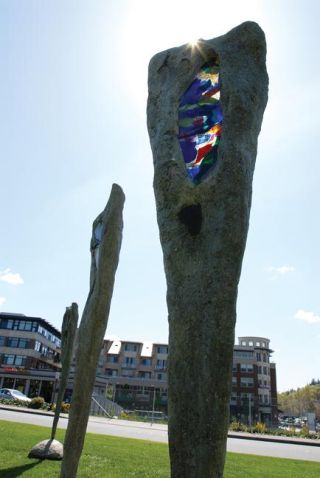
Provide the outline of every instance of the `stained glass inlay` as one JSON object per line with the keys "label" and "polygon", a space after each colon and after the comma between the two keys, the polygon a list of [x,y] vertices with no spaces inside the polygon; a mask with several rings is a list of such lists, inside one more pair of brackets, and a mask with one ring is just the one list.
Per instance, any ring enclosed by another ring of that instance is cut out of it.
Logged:
{"label": "stained glass inlay", "polygon": [[217,152],[221,134],[221,128],[223,117],[220,100],[219,64],[217,60],[213,60],[204,64],[194,80],[182,96],[180,101],[178,114],[179,126],[179,140],[188,174],[194,183],[198,184],[206,173],[215,163],[217,159]]}

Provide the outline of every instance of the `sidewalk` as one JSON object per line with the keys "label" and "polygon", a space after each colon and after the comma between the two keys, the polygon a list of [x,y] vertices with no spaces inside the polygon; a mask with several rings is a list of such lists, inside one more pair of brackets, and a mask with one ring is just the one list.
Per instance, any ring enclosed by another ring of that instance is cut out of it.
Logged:
{"label": "sidewalk", "polygon": [[[254,434],[243,432],[228,432],[228,438],[233,439],[238,439],[260,441],[279,443],[300,445],[320,447],[320,439],[312,439],[293,437],[278,436],[258,434]],[[143,428],[164,431],[168,430],[166,425],[155,423],[134,421],[108,418],[97,416],[90,416],[89,418],[90,422],[102,423],[108,423],[112,422],[112,424],[121,427]],[[0,404],[0,409],[21,413],[33,414],[53,417],[55,412],[42,410],[32,409],[25,407],[17,407]],[[61,413],[59,418],[68,419],[68,414]]]}

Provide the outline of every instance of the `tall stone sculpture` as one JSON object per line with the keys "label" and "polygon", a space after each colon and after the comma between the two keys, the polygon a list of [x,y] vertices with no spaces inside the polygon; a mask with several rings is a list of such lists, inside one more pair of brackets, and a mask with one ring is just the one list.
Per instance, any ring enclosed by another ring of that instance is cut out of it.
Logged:
{"label": "tall stone sculpture", "polygon": [[91,259],[90,290],[84,310],[78,333],[78,340],[76,356],[76,366],[74,387],[69,417],[69,421],[64,444],[64,454],[61,471],[61,478],[75,478],[83,446],[90,408],[92,392],[94,385],[96,370],[105,332],[107,325],[116,271],[118,264],[121,245],[123,224],[122,213],[125,198],[122,190],[119,185],[113,184],[111,194],[105,209],[96,219],[93,224],[91,244]]}
{"label": "tall stone sculpture", "polygon": [[61,359],[62,367],[59,388],[57,396],[55,414],[52,427],[51,440],[55,439],[56,430],[60,415],[62,402],[67,384],[73,350],[74,341],[76,333],[78,321],[78,307],[77,303],[72,303],[70,307],[67,307],[63,318],[61,337]]}
{"label": "tall stone sculpture", "polygon": [[268,93],[268,78],[265,65],[266,49],[264,33],[256,23],[246,22],[220,37],[206,41],[200,39],[196,47],[186,45],[159,53],[152,58],[149,67],[148,129],[154,161],[154,189],[167,284],[167,301],[169,316],[169,352],[168,373],[169,395],[169,443],[172,478],[217,478],[223,476],[229,413],[237,291],[248,228],[252,191],[252,182],[259,134]]}

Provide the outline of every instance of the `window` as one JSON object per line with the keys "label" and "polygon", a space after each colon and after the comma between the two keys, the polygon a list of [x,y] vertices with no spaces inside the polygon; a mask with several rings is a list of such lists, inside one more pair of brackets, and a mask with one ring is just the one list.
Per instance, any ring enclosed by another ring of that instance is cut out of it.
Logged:
{"label": "window", "polygon": [[261,374],[262,374],[262,366],[258,366],[258,373]]}
{"label": "window", "polygon": [[264,403],[268,404],[269,402],[269,396],[268,395],[264,395]]}
{"label": "window", "polygon": [[122,365],[125,367],[130,368],[135,368],[136,366],[136,362],[135,358],[129,357],[125,357],[125,359]]}
{"label": "window", "polygon": [[130,343],[126,343],[125,346],[125,351],[127,351],[136,352],[137,350],[137,345],[135,344]]}
{"label": "window", "polygon": [[253,352],[251,351],[241,351],[235,350],[233,356],[236,357],[247,359],[253,359]]}
{"label": "window", "polygon": [[231,402],[236,403],[237,401],[237,394],[234,392],[232,392],[231,397]]}
{"label": "window", "polygon": [[235,372],[237,371],[237,364],[235,363],[233,363],[233,366],[232,371]]}
{"label": "window", "polygon": [[157,353],[162,354],[167,354],[168,352],[168,346],[158,346],[157,349]]}
{"label": "window", "polygon": [[249,377],[241,377],[240,382],[241,387],[253,387],[254,383],[253,378]]}
{"label": "window", "polygon": [[12,329],[13,327],[13,320],[11,319],[1,319],[1,323],[0,327],[4,329]]}
{"label": "window", "polygon": [[15,358],[15,365],[20,366],[24,366],[26,361],[26,357],[24,356],[17,355]]}
{"label": "window", "polygon": [[253,365],[251,364],[241,364],[241,371],[244,372],[251,372],[249,373],[253,372]]}
{"label": "window", "polygon": [[110,363],[118,363],[118,356],[108,356],[107,362],[108,361]]}
{"label": "window", "polygon": [[262,342],[262,347],[266,348],[266,343],[264,342]]}
{"label": "window", "polygon": [[152,359],[150,358],[145,358],[141,359],[141,365],[144,366],[151,366],[152,364]]}
{"label": "window", "polygon": [[267,375],[267,367],[265,366],[263,366],[263,374],[266,375]]}
{"label": "window", "polygon": [[116,371],[118,370],[106,369],[106,375],[109,376],[116,377],[118,372]]}
{"label": "window", "polygon": [[8,365],[13,365],[14,363],[15,355],[4,354],[3,356],[2,363]]}
{"label": "window", "polygon": [[9,337],[8,340],[7,345],[8,347],[12,347],[16,348],[18,345],[18,340],[20,339],[13,337]]}
{"label": "window", "polygon": [[267,357],[265,353],[263,355],[263,362],[267,362]]}
{"label": "window", "polygon": [[253,341],[250,340],[249,342],[249,346],[253,346],[253,344],[254,346]]}
{"label": "window", "polygon": [[16,337],[9,337],[7,341],[7,345],[8,347],[17,348],[28,348],[29,344],[29,341],[25,339]]}
{"label": "window", "polygon": [[258,340],[256,343],[257,348],[258,347],[262,346],[261,345],[261,344]]}
{"label": "window", "polygon": [[256,358],[258,362],[261,362],[261,353],[259,352],[256,353]]}
{"label": "window", "polygon": [[166,360],[158,359],[156,365],[156,369],[165,369],[167,365],[167,361]]}
{"label": "window", "polygon": [[29,348],[29,341],[25,339],[20,338],[19,340],[18,347],[21,348]]}
{"label": "window", "polygon": [[0,346],[4,346],[5,344],[5,339],[7,339],[3,336],[0,336]]}
{"label": "window", "polygon": [[237,385],[237,377],[232,377],[232,385]]}
{"label": "window", "polygon": [[247,342],[245,341],[241,341],[241,345],[244,346],[248,345],[247,344]]}
{"label": "window", "polygon": [[34,350],[39,352],[41,348],[41,343],[39,341],[35,341],[35,343]]}
{"label": "window", "polygon": [[151,379],[152,377],[152,376],[151,372],[140,372],[139,375],[140,378],[145,379]]}

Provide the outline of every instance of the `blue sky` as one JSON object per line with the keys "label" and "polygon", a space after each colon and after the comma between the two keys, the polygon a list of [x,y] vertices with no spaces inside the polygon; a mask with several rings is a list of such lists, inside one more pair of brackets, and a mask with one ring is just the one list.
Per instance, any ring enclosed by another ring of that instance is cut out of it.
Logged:
{"label": "blue sky", "polygon": [[261,133],[254,181],[251,221],[239,292],[236,334],[270,337],[278,372],[278,388],[282,390],[303,385],[320,376],[319,221],[319,187],[320,167],[318,158],[319,100],[318,90],[320,73],[318,57],[320,8],[317,1],[228,1],[207,3],[205,9],[197,11],[193,1],[100,0],[28,1],[0,0],[0,149],[1,219],[0,256],[0,310],[44,317],[59,328],[65,307],[76,300],[82,311],[88,291],[90,258],[89,249],[92,221],[105,206],[113,182],[119,182],[126,194],[124,238],[107,333],[125,339],[167,341],[168,329],[165,296],[166,290],[152,188],[152,159],[146,127],[147,69],[149,60],[156,52],[200,38],[214,38],[246,20],[256,20],[266,32],[268,48],[267,64],[270,80],[269,100]]}

